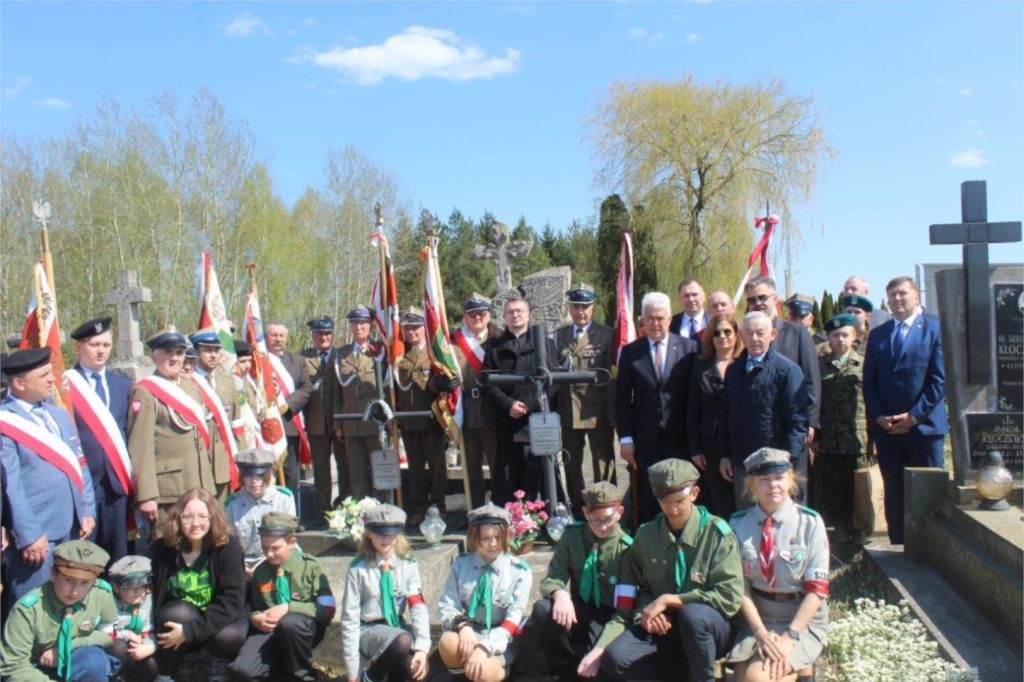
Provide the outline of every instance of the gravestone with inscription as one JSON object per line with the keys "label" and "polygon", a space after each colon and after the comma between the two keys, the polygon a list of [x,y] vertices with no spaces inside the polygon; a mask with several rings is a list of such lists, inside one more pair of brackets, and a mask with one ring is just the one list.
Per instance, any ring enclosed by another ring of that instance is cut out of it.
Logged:
{"label": "gravestone with inscription", "polygon": [[139,303],[152,301],[151,289],[139,285],[137,272],[133,270],[118,271],[116,287],[105,295],[104,302],[108,305],[116,306],[116,315],[114,324],[117,334],[114,356],[107,365],[113,369],[123,373],[136,380],[152,373],[153,365],[145,351],[140,337],[139,316]]}

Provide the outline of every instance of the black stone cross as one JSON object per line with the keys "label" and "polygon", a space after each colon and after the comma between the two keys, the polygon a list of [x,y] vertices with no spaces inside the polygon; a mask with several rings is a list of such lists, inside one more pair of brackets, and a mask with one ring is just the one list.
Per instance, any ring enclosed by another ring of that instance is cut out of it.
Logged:
{"label": "black stone cross", "polygon": [[988,222],[987,212],[986,181],[966,181],[961,184],[961,199],[962,223],[930,225],[930,244],[962,244],[965,287],[968,381],[974,384],[986,384],[992,382],[992,299],[990,295],[988,245],[994,243],[1009,243],[1021,241],[1021,222]]}

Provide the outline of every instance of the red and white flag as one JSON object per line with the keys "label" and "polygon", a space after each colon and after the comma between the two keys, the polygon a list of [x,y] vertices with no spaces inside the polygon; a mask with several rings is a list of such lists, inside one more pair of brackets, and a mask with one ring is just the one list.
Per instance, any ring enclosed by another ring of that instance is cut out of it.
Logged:
{"label": "red and white flag", "polygon": [[619,356],[623,347],[636,339],[636,330],[633,316],[634,306],[633,273],[633,252],[631,234],[625,231],[621,236],[621,243],[617,282],[616,299],[617,305],[616,310],[615,333],[615,361],[616,365],[613,369],[613,375],[617,375],[617,368]]}
{"label": "red and white flag", "polygon": [[[267,357],[281,395],[285,400],[295,389],[295,385],[291,376],[278,357],[271,353]],[[312,462],[310,445],[304,424],[304,418],[300,411],[292,414],[292,423],[295,427],[299,440],[299,463],[303,466],[310,466]]]}
{"label": "red and white flag", "polygon": [[287,450],[287,441],[285,436],[283,422],[278,406],[278,389],[275,383],[266,345],[258,296],[254,282],[246,299],[245,317],[242,330],[243,336],[252,348],[252,361],[249,374],[256,384],[258,393],[262,400],[252,407],[260,423],[260,435],[264,446],[279,457]]}
{"label": "red and white flag", "polygon": [[[34,294],[29,304],[22,332],[19,349],[50,347],[51,351],[51,359],[54,375],[59,379],[64,376],[66,368],[61,348],[57,310],[55,296],[49,285],[43,265],[36,263],[33,268],[33,284]],[[73,408],[67,385],[62,380],[54,383],[53,403],[71,412]]]}
{"label": "red and white flag", "polygon": [[616,609],[632,610],[636,608],[638,597],[638,590],[636,585],[624,584],[616,584],[614,591],[613,604]]}
{"label": "red and white flag", "polygon": [[748,268],[741,279],[733,300],[734,305],[738,304],[745,285],[754,275],[755,264],[759,266],[759,276],[770,277],[770,269],[768,257],[768,249],[775,227],[780,221],[776,214],[755,218],[755,230],[763,228],[764,232],[761,238],[755,246],[748,258]]}
{"label": "red and white flag", "polygon": [[371,234],[371,244],[382,251],[382,267],[374,281],[371,290],[371,303],[374,309],[375,322],[386,348],[388,366],[392,367],[405,350],[400,327],[400,315],[397,291],[397,285],[386,236],[378,231]]}
{"label": "red and white flag", "polygon": [[217,333],[221,343],[221,362],[225,367],[230,369],[234,364],[236,360],[234,341],[226,312],[226,308],[212,260],[209,252],[204,251],[201,255],[200,268],[200,312],[198,329],[205,329],[212,327]]}
{"label": "red and white flag", "polygon": [[[434,373],[449,377],[459,377],[461,373],[450,340],[443,293],[443,285],[438,265],[436,240],[432,239],[430,244],[422,249],[420,257],[424,262],[424,280],[423,299],[425,318],[425,336],[429,355]],[[461,417],[459,410],[461,399],[461,387],[437,397],[434,409],[439,415],[441,423],[450,429],[449,421],[454,421],[458,424]]]}

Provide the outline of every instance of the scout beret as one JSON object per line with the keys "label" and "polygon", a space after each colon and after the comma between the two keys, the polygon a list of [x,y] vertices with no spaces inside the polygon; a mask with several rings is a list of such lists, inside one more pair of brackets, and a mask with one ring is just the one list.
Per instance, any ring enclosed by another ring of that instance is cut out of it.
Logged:
{"label": "scout beret", "polygon": [[425,318],[422,310],[414,306],[410,306],[407,310],[402,313],[400,320],[400,324],[403,326],[417,326],[425,324]]}
{"label": "scout beret", "polygon": [[324,315],[310,320],[306,323],[312,332],[334,332],[334,321],[330,316]]}
{"label": "scout beret", "polygon": [[134,587],[148,584],[151,580],[152,572],[151,561],[148,557],[137,555],[126,555],[114,562],[108,570],[108,576],[112,582],[125,587]]}
{"label": "scout beret", "polygon": [[189,339],[192,345],[197,347],[201,345],[221,348],[221,340],[217,332],[211,328],[206,328],[192,334]]}
{"label": "scout beret", "polygon": [[240,451],[236,456],[234,461],[239,468],[245,469],[247,473],[255,475],[262,475],[269,471],[276,461],[276,457],[272,451],[261,448],[251,448]]}
{"label": "scout beret", "polygon": [[96,544],[86,540],[72,540],[58,545],[53,552],[53,566],[64,575],[81,580],[90,580],[98,577],[103,571],[110,557],[108,553]]}
{"label": "scout beret", "polygon": [[345,318],[350,322],[357,321],[368,321],[372,320],[372,315],[370,310],[365,306],[359,305],[349,311]]}
{"label": "scout beret", "polygon": [[158,332],[146,342],[151,350],[164,349],[187,349],[189,345],[188,340],[171,325],[168,325],[168,327]]}
{"label": "scout beret", "polygon": [[795,314],[801,317],[808,315],[813,311],[814,300],[813,297],[797,293],[786,300],[785,305]]}
{"label": "scout beret", "polygon": [[237,357],[252,357],[252,346],[247,342],[243,340],[234,340],[235,353]]}
{"label": "scout beret", "polygon": [[492,309],[490,300],[483,296],[474,292],[469,299],[464,302],[462,308],[463,312],[466,313]]}
{"label": "scout beret", "polygon": [[41,348],[30,348],[17,351],[7,356],[3,363],[3,372],[9,377],[13,377],[25,373],[43,366],[51,360],[51,350],[48,346]]}
{"label": "scout beret", "polygon": [[297,530],[299,525],[299,521],[297,517],[293,515],[278,511],[270,511],[262,516],[259,531],[260,536],[282,536],[294,534]]}
{"label": "scout beret", "polygon": [[789,451],[772,448],[764,447],[755,451],[744,460],[744,467],[748,476],[765,475],[788,470],[792,467],[791,458]]}
{"label": "scout beret", "polygon": [[851,314],[843,313],[842,314],[836,315],[826,322],[824,326],[824,331],[828,333],[845,326],[855,327],[857,322],[855,316]]}
{"label": "scout beret", "polygon": [[651,465],[648,469],[648,475],[653,493],[658,499],[662,499],[681,491],[688,485],[696,482],[700,475],[696,467],[690,462],[678,459],[670,458]]}
{"label": "scout beret", "polygon": [[379,504],[366,511],[363,516],[363,524],[366,529],[378,535],[397,535],[403,531],[407,516],[401,508],[388,504]]}
{"label": "scout beret", "polygon": [[596,299],[594,288],[581,282],[567,292],[568,302],[572,304],[588,305],[594,303]]}
{"label": "scout beret", "polygon": [[510,517],[508,511],[495,505],[491,501],[483,506],[469,512],[467,516],[470,526],[476,525],[497,524],[509,525]]}
{"label": "scout beret", "polygon": [[70,337],[74,340],[79,341],[83,341],[94,336],[101,334],[111,329],[112,317],[102,317],[90,320],[82,324],[70,333]]}
{"label": "scout beret", "polygon": [[839,301],[839,306],[845,309],[847,307],[856,307],[868,313],[873,312],[874,306],[870,299],[857,294],[848,294],[841,297]]}
{"label": "scout beret", "polygon": [[606,481],[599,481],[583,489],[581,494],[585,505],[589,510],[593,510],[608,507],[614,507],[619,506],[623,497],[623,493],[619,490],[617,486]]}

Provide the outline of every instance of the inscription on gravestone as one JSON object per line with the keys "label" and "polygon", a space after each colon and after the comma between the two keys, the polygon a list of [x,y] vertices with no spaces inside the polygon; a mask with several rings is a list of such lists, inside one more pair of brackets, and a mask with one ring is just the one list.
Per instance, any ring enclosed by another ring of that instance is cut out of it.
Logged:
{"label": "inscription on gravestone", "polygon": [[995,321],[995,341],[997,412],[1024,412],[1024,284],[1016,283],[995,283],[992,288],[994,301]]}
{"label": "inscription on gravestone", "polygon": [[980,469],[986,454],[993,451],[1002,453],[1005,467],[1019,476],[1024,470],[1024,413],[976,413],[965,415],[967,424],[971,469]]}

